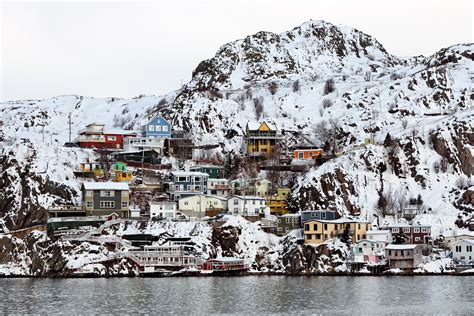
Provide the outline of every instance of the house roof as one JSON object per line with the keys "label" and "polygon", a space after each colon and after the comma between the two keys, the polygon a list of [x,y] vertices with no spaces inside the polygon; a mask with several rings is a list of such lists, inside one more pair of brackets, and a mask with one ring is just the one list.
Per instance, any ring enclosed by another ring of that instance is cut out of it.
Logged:
{"label": "house roof", "polygon": [[104,131],[104,134],[121,135],[135,135],[139,133],[135,131],[134,131],[119,129],[112,129]]}
{"label": "house roof", "polygon": [[384,227],[389,228],[412,228],[410,227],[416,228],[420,228],[422,227],[427,228],[431,228],[431,226],[429,225],[411,224],[413,225],[401,223],[399,224],[391,224]]}
{"label": "house roof", "polygon": [[190,199],[202,196],[203,197],[210,199],[215,199],[213,198],[223,201],[227,201],[227,198],[226,198],[219,196],[212,195],[206,194],[198,194],[194,195],[185,197],[179,199],[179,201]]}
{"label": "house roof", "polygon": [[388,230],[370,230],[366,232],[366,235],[382,235],[388,234],[392,233]]}
{"label": "house roof", "polygon": [[219,257],[214,259],[210,259],[207,261],[212,261],[216,262],[214,261],[223,262],[232,262],[239,261],[243,261],[245,260],[233,257]]}
{"label": "house roof", "polygon": [[169,121],[168,121],[160,115],[157,115],[155,116],[150,119],[149,120],[147,123],[147,124],[152,123],[150,122],[156,119],[161,119],[167,123],[169,125],[171,125]]}
{"label": "house roof", "polygon": [[271,123],[267,122],[257,123],[259,122],[248,122],[247,125],[249,130],[253,131],[255,130],[259,130],[262,124],[266,124],[270,130],[275,130],[277,129],[275,125]]}
{"label": "house roof", "polygon": [[346,218],[338,218],[340,219],[330,220],[310,220],[305,223],[314,222],[330,223],[337,224],[356,223],[370,223],[370,222],[362,220]]}
{"label": "house roof", "polygon": [[413,244],[388,244],[385,249],[390,250],[409,250],[414,249],[419,245]]}
{"label": "house roof", "polygon": [[290,217],[301,217],[301,215],[299,214],[286,214],[279,216],[283,218]]}
{"label": "house roof", "polygon": [[210,176],[206,173],[198,172],[188,171],[190,172],[181,172],[183,171],[175,172],[174,171],[170,173],[174,175],[175,176]]}
{"label": "house roof", "polygon": [[463,239],[463,240],[458,241],[452,244],[454,245],[458,244],[462,242],[465,242],[469,244],[474,245],[474,240],[467,239]]}
{"label": "house roof", "polygon": [[82,186],[83,186],[85,190],[129,190],[129,186],[128,183],[118,182],[83,182]]}
{"label": "house roof", "polygon": [[242,200],[246,199],[244,200],[265,200],[264,198],[256,196],[242,196],[236,195],[233,197],[231,198],[237,198]]}

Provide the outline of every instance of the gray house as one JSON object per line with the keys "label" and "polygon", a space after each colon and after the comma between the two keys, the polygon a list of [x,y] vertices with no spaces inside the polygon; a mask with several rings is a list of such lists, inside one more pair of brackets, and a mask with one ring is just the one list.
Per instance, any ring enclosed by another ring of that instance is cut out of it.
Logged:
{"label": "gray house", "polygon": [[207,187],[209,176],[207,173],[197,172],[171,172],[170,175],[169,191],[171,200],[177,201],[182,198],[191,196],[199,194],[207,194],[208,192]]}
{"label": "gray house", "polygon": [[335,211],[329,210],[311,210],[307,211],[302,211],[301,214],[301,222],[303,223],[307,221],[316,220],[336,220],[335,215],[336,217]]}
{"label": "gray house", "polygon": [[277,231],[277,235],[280,236],[286,235],[288,233],[292,230],[302,228],[301,221],[301,215],[299,214],[284,214],[286,215],[278,216]]}
{"label": "gray house", "polygon": [[117,182],[84,182],[81,187],[82,193],[82,200],[87,216],[107,216],[114,213],[123,218],[129,218],[129,188],[128,183]]}

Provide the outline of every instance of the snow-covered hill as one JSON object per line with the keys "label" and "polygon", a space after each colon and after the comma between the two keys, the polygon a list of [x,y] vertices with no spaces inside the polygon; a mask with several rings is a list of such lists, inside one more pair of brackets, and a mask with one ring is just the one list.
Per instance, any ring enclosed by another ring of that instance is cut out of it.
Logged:
{"label": "snow-covered hill", "polygon": [[[197,144],[220,144],[219,152],[225,150],[239,154],[247,122],[269,120],[284,132],[299,131],[321,146],[332,143],[331,135],[335,135],[337,151],[343,155],[298,178],[293,195],[299,205],[304,208],[336,207],[340,213],[359,213],[363,216],[381,215],[379,204],[381,196],[404,195],[407,199],[421,196],[426,212],[418,216],[418,220],[431,223],[440,230],[453,227],[458,215],[464,219],[471,215],[460,213],[456,206],[465,188],[459,188],[474,175],[473,93],[472,89],[474,44],[461,44],[442,49],[429,57],[398,58],[390,54],[372,37],[357,30],[320,21],[308,21],[290,31],[280,34],[261,32],[222,46],[213,58],[201,62],[193,72],[193,79],[179,90],[163,96],[142,96],[128,100],[114,98],[100,99],[78,96],[62,96],[44,100],[11,101],[0,104],[0,115],[5,124],[4,131],[3,153],[12,164],[2,170],[3,181],[17,187],[22,176],[14,161],[28,165],[29,172],[40,178],[71,187],[70,195],[77,193],[78,185],[72,174],[72,167],[92,154],[89,150],[65,148],[61,145],[69,139],[68,117],[71,113],[73,138],[86,124],[99,121],[111,127],[138,129],[151,115],[160,114],[170,120],[175,127],[191,131]],[[30,191],[12,190],[0,184],[0,195],[16,203],[3,203],[0,214],[11,227],[28,224],[15,218],[27,209],[24,202]],[[285,132],[286,143],[289,147],[302,141]],[[46,206],[56,199],[35,197],[39,204]],[[375,145],[361,146],[365,139],[374,136]],[[27,163],[22,157],[26,151],[34,154]],[[334,89],[326,89],[328,78],[333,80]],[[47,192],[46,186],[38,185],[38,193]]]}

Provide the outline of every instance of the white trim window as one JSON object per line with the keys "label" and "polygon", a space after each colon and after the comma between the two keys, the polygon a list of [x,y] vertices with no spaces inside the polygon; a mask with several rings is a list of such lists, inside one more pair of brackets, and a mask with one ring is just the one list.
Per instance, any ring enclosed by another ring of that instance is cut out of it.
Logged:
{"label": "white trim window", "polygon": [[121,204],[121,208],[128,208],[128,202],[126,201],[122,201]]}
{"label": "white trim window", "polygon": [[129,197],[129,192],[125,190],[121,191],[121,196],[122,198],[127,197]]}
{"label": "white trim window", "polygon": [[115,192],[110,190],[101,190],[101,197],[113,197],[115,196]]}
{"label": "white trim window", "polygon": [[427,228],[421,228],[421,232],[424,233],[428,233],[429,231],[429,229]]}
{"label": "white trim window", "polygon": [[93,202],[91,201],[87,201],[86,204],[86,208],[93,208]]}
{"label": "white trim window", "polygon": [[86,196],[90,197],[93,196],[93,191],[91,190],[86,190]]}
{"label": "white trim window", "polygon": [[410,228],[403,228],[403,233],[410,233]]}
{"label": "white trim window", "polygon": [[100,201],[100,208],[114,208],[115,206],[115,202],[113,201]]}
{"label": "white trim window", "polygon": [[168,132],[168,130],[169,130],[167,125],[163,125],[162,127],[162,131],[164,132]]}
{"label": "white trim window", "polygon": [[162,130],[162,126],[160,125],[156,125],[156,132],[161,132]]}
{"label": "white trim window", "polygon": [[148,129],[150,132],[154,132],[155,130],[155,129],[154,125],[150,125],[149,124]]}
{"label": "white trim window", "polygon": [[110,141],[116,141],[116,139],[117,141],[116,136],[107,136],[107,140]]}
{"label": "white trim window", "polygon": [[391,231],[392,229],[392,233],[399,233],[399,228],[392,228]]}
{"label": "white trim window", "polygon": [[414,233],[420,233],[420,228],[414,228]]}

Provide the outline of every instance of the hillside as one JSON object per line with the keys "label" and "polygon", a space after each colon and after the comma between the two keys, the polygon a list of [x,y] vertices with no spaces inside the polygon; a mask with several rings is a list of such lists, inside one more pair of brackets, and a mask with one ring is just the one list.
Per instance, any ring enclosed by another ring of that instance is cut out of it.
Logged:
{"label": "hillside", "polygon": [[[372,220],[375,213],[383,221],[394,221],[386,209],[407,206],[407,200],[420,198],[423,202],[415,220],[433,225],[433,234],[461,225],[472,215],[470,207],[460,202],[474,176],[474,115],[472,86],[474,63],[473,43],[461,44],[442,49],[428,57],[399,58],[388,53],[376,39],[355,29],[337,26],[321,21],[308,21],[290,31],[280,34],[261,32],[222,46],[213,57],[200,63],[193,72],[192,80],[178,90],[163,96],[141,96],[131,99],[61,96],[43,100],[25,100],[0,103],[0,119],[4,121],[0,182],[0,219],[7,230],[28,226],[45,218],[44,208],[55,203],[73,202],[78,196],[79,184],[71,171],[79,162],[95,155],[89,150],[62,147],[69,139],[67,115],[71,114],[73,139],[86,124],[99,121],[109,126],[138,130],[152,115],[161,114],[177,128],[191,131],[195,142],[200,145],[218,144],[217,155],[228,152],[239,156],[246,122],[271,121],[284,135],[286,148],[305,141],[295,135],[303,134],[314,143],[341,153],[339,157],[298,177],[293,190],[294,203],[302,209],[334,207],[341,214],[359,214]],[[374,145],[362,145],[370,136],[374,138]],[[326,89],[328,79],[333,79],[333,89]]]}

